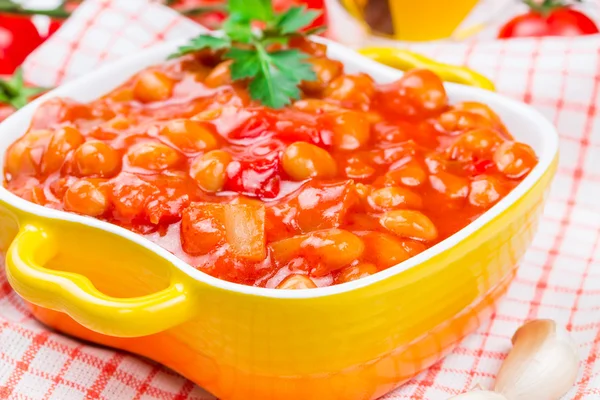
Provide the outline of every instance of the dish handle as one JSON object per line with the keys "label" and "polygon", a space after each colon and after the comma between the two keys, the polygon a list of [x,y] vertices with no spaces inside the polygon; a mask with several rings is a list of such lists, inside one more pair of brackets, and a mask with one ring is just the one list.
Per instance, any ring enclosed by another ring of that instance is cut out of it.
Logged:
{"label": "dish handle", "polygon": [[403,71],[415,68],[423,68],[431,70],[438,75],[445,81],[457,83],[481,88],[493,91],[495,90],[495,85],[488,78],[470,68],[441,63],[417,53],[407,50],[389,47],[367,47],[359,50],[359,53],[378,62]]}
{"label": "dish handle", "polygon": [[33,224],[24,224],[8,249],[6,257],[6,268],[8,280],[17,293],[27,301],[43,307],[66,313],[83,326],[100,333],[118,337],[139,337],[161,332],[189,320],[193,315],[191,293],[188,286],[183,283],[184,275],[171,277],[170,285],[163,290],[144,296],[128,298],[111,297],[100,292],[86,276],[47,268],[43,266],[58,253],[59,245],[49,232],[42,228]]}

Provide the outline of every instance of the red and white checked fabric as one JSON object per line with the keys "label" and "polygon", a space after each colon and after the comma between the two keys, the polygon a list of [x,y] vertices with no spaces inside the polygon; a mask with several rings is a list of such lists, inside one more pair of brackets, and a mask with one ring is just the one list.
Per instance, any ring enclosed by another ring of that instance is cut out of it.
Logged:
{"label": "red and white checked fabric", "polygon": [[[443,400],[478,385],[487,388],[491,386],[502,360],[510,347],[510,337],[525,320],[532,318],[551,318],[568,327],[580,348],[582,364],[577,383],[564,399],[575,400],[600,398],[600,284],[600,35],[583,38],[497,41],[456,44],[432,44],[413,46],[416,50],[446,62],[467,65],[487,75],[495,81],[500,92],[528,103],[540,110],[557,125],[561,136],[561,163],[536,240],[522,261],[518,275],[493,318],[463,342],[451,355],[383,399],[412,399]],[[170,399],[208,400],[213,398],[189,381],[155,363],[127,354],[80,342],[49,330],[34,320],[0,272],[0,399]],[[105,62],[161,41],[196,34],[201,28],[163,6],[143,0],[87,0],[59,32],[28,59],[25,65],[27,79],[39,85],[53,86],[71,78],[84,74]]]}

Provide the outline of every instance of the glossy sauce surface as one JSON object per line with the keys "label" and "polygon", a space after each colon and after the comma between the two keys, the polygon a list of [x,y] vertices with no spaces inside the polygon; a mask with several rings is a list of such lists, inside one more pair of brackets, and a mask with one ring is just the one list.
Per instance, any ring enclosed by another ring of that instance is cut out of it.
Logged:
{"label": "glossy sauce surface", "polygon": [[150,239],[202,271],[228,281],[273,288],[300,289],[331,285],[359,279],[400,263],[458,231],[485,212],[515,187],[538,162],[530,146],[514,141],[496,114],[483,104],[471,102],[449,104],[440,78],[426,70],[414,70],[392,84],[378,85],[368,76],[344,74],[342,63],[326,58],[324,46],[300,41],[294,44],[313,54],[311,60],[318,80],[302,83],[303,98],[283,109],[273,111],[250,100],[244,84],[230,82],[227,61],[222,62],[216,54],[201,53],[144,70],[105,96],[85,105],[66,99],[51,99],[37,110],[29,131],[6,151],[5,187],[25,199],[49,207],[94,217],[128,228]]}

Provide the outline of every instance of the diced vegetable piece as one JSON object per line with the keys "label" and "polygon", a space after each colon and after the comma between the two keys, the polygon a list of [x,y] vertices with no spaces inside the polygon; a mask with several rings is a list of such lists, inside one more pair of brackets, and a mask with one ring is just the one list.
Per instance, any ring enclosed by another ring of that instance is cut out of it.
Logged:
{"label": "diced vegetable piece", "polygon": [[160,193],[160,190],[155,186],[145,181],[134,175],[126,174],[123,174],[111,180],[108,185],[110,187],[109,198],[112,205],[114,206],[113,217],[125,223],[131,223],[135,221],[142,221],[146,219],[145,210],[146,204],[152,196]]}
{"label": "diced vegetable piece", "polygon": [[265,209],[264,205],[239,204],[227,204],[223,206],[225,210],[225,220],[226,238],[231,250],[237,256],[252,261],[262,261],[266,256],[265,219]]}
{"label": "diced vegetable piece", "polygon": [[280,230],[295,233],[302,233],[322,229],[338,227],[343,224],[349,212],[358,201],[358,196],[351,183],[352,182],[320,183],[308,182],[296,191],[276,202],[267,205],[267,218],[272,225],[278,226]]}
{"label": "diced vegetable piece", "polygon": [[210,253],[225,243],[229,245],[228,250],[237,257],[250,261],[262,261],[266,256],[266,247],[264,221],[265,217],[264,206],[239,204],[191,203],[183,212],[181,227],[182,244],[186,252],[193,255],[202,255]]}
{"label": "diced vegetable piece", "polygon": [[195,256],[208,254],[216,249],[225,242],[226,235],[225,230],[225,209],[222,204],[202,203],[193,203],[183,210],[180,235],[183,249],[187,253]]}

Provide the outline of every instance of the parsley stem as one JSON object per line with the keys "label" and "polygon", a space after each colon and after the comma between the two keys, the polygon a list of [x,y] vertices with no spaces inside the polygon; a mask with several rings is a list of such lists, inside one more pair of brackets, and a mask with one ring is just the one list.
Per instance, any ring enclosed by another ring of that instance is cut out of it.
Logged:
{"label": "parsley stem", "polygon": [[43,10],[35,9],[31,9],[25,8],[11,1],[0,1],[0,12],[4,13],[22,15],[43,15],[55,18],[67,18],[71,15],[62,6],[52,9]]}
{"label": "parsley stem", "polygon": [[182,14],[188,16],[192,16],[201,14],[209,12],[222,11],[226,11],[227,9],[225,5],[211,5],[209,6],[200,6],[183,9],[177,10]]}
{"label": "parsley stem", "polygon": [[269,61],[270,57],[267,50],[259,40],[253,40],[252,43],[257,51],[259,58],[260,62],[260,66],[266,78],[265,80],[268,91],[271,98],[275,98],[275,89],[273,85],[273,82],[271,70],[272,66]]}

